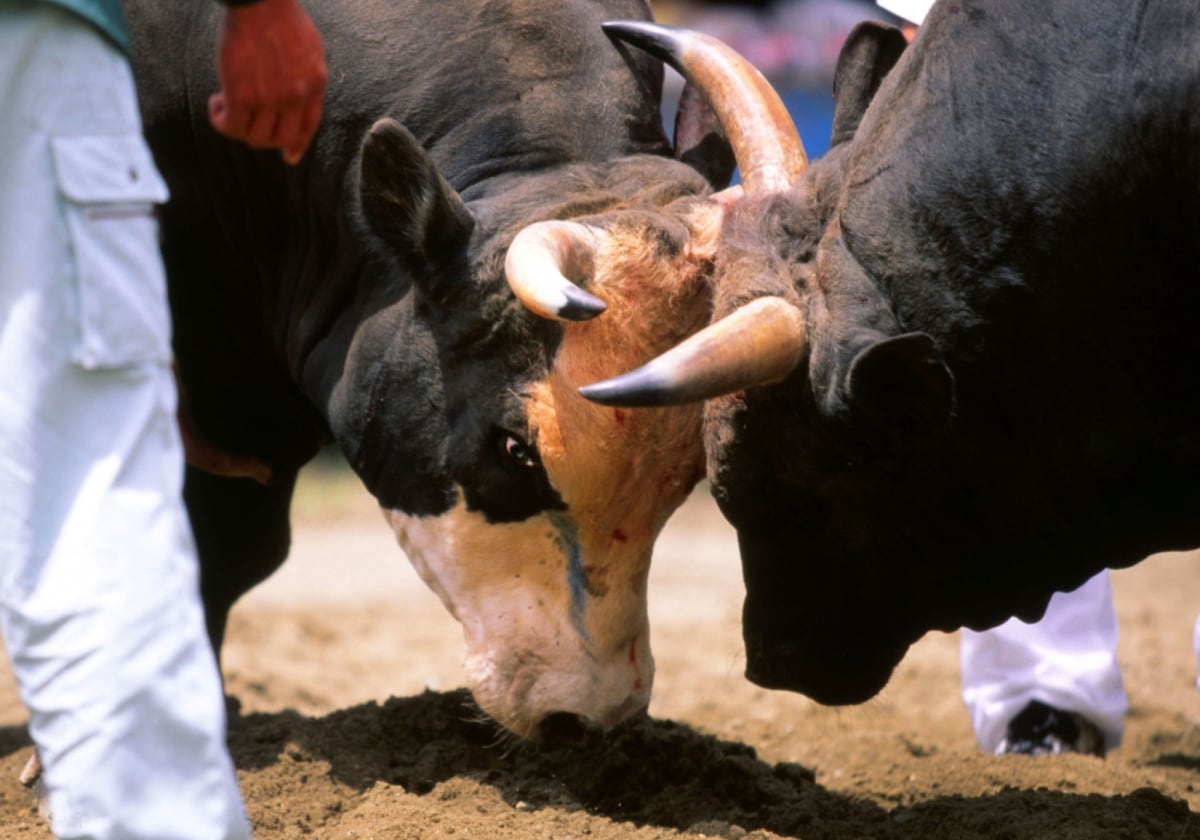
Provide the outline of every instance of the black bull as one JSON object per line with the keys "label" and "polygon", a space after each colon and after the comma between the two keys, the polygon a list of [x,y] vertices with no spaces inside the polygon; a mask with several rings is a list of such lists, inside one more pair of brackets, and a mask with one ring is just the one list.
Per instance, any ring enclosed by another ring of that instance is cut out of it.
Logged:
{"label": "black bull", "polygon": [[[646,577],[653,538],[703,472],[698,408],[669,409],[651,417],[590,405],[574,389],[643,362],[703,324],[710,314],[712,257],[725,202],[709,195],[727,173],[729,146],[713,139],[702,109],[688,109],[691,142],[666,143],[659,117],[660,64],[604,36],[603,20],[647,16],[644,1],[312,3],[311,12],[325,39],[330,74],[325,118],[307,157],[295,168],[217,136],[207,124],[206,99],[216,89],[214,53],[219,6],[190,0],[127,2],[146,133],[173,194],[162,224],[189,464],[185,493],[200,553],[202,590],[211,636],[218,651],[231,603],[282,563],[289,544],[288,509],[297,471],[327,440],[335,441],[383,508],[411,560],[464,626],[469,682],[482,708],[522,735],[558,712],[611,724],[645,707],[653,674],[645,606]],[[743,151],[757,124],[743,86],[729,143]]]}
{"label": "black bull", "polygon": [[[746,197],[726,218],[717,270],[716,324],[650,367],[584,392],[609,404],[669,404],[702,396],[709,479],[723,511],[738,532],[747,591],[744,619],[748,677],[762,685],[797,690],[829,703],[861,702],[879,691],[909,646],[930,629],[988,628],[1012,616],[1036,620],[1054,591],[1072,589],[1100,569],[1130,565],[1151,552],[1200,545],[1200,365],[1196,361],[1200,266],[1200,6],[1192,0],[964,0],[937,3],[910,47],[891,29],[867,24],[849,38],[838,65],[833,149],[785,190]],[[793,370],[734,383],[711,372],[726,365],[715,346],[760,348],[730,314],[753,300],[760,315],[785,311],[802,324],[792,343]],[[642,45],[669,54],[672,49],[650,37]]]}

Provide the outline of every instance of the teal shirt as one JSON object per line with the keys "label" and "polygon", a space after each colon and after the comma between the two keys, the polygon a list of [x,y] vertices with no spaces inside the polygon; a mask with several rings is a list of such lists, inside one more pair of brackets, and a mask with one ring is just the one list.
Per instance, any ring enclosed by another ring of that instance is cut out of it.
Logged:
{"label": "teal shirt", "polygon": [[43,0],[71,11],[81,16],[93,24],[112,40],[118,47],[128,54],[130,47],[129,37],[122,6],[121,0]]}

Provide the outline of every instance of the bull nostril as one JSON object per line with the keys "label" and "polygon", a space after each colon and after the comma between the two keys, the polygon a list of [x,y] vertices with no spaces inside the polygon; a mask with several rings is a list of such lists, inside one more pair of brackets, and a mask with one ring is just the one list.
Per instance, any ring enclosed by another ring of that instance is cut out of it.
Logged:
{"label": "bull nostril", "polygon": [[583,747],[602,733],[602,726],[578,714],[567,712],[553,712],[544,716],[536,728],[535,738],[547,747]]}

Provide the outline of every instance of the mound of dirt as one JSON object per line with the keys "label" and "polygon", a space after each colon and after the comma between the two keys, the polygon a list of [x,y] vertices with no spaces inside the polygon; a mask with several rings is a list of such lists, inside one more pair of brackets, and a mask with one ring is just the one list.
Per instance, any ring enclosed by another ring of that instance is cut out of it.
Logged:
{"label": "mound of dirt", "polygon": [[[248,798],[257,804],[259,836],[291,837],[322,830],[336,816],[339,836],[412,837],[459,833],[485,837],[530,837],[549,820],[553,836],[654,836],[656,828],[717,837],[889,838],[1036,837],[1183,837],[1200,830],[1186,804],[1147,787],[1117,796],[1009,788],[984,797],[947,796],[889,810],[867,800],[829,790],[816,782],[815,771],[795,762],[762,762],[752,746],[700,733],[684,724],[645,717],[603,735],[581,732],[572,744],[514,743],[482,717],[465,690],[363,704],[315,719],[292,713],[254,714],[238,719],[231,729],[231,743]],[[391,815],[379,803],[391,803]]]}

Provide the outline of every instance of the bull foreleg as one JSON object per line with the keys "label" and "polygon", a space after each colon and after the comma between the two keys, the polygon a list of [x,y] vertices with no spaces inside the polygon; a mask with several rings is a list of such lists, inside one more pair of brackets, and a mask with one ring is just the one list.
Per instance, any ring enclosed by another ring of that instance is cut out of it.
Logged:
{"label": "bull foreleg", "polygon": [[230,609],[239,597],[274,572],[286,558],[290,544],[289,508],[295,481],[294,473],[286,477],[276,475],[272,485],[266,486],[249,481],[220,477],[189,467],[186,475],[184,494],[200,558],[200,584],[208,631],[214,650],[219,656]]}

